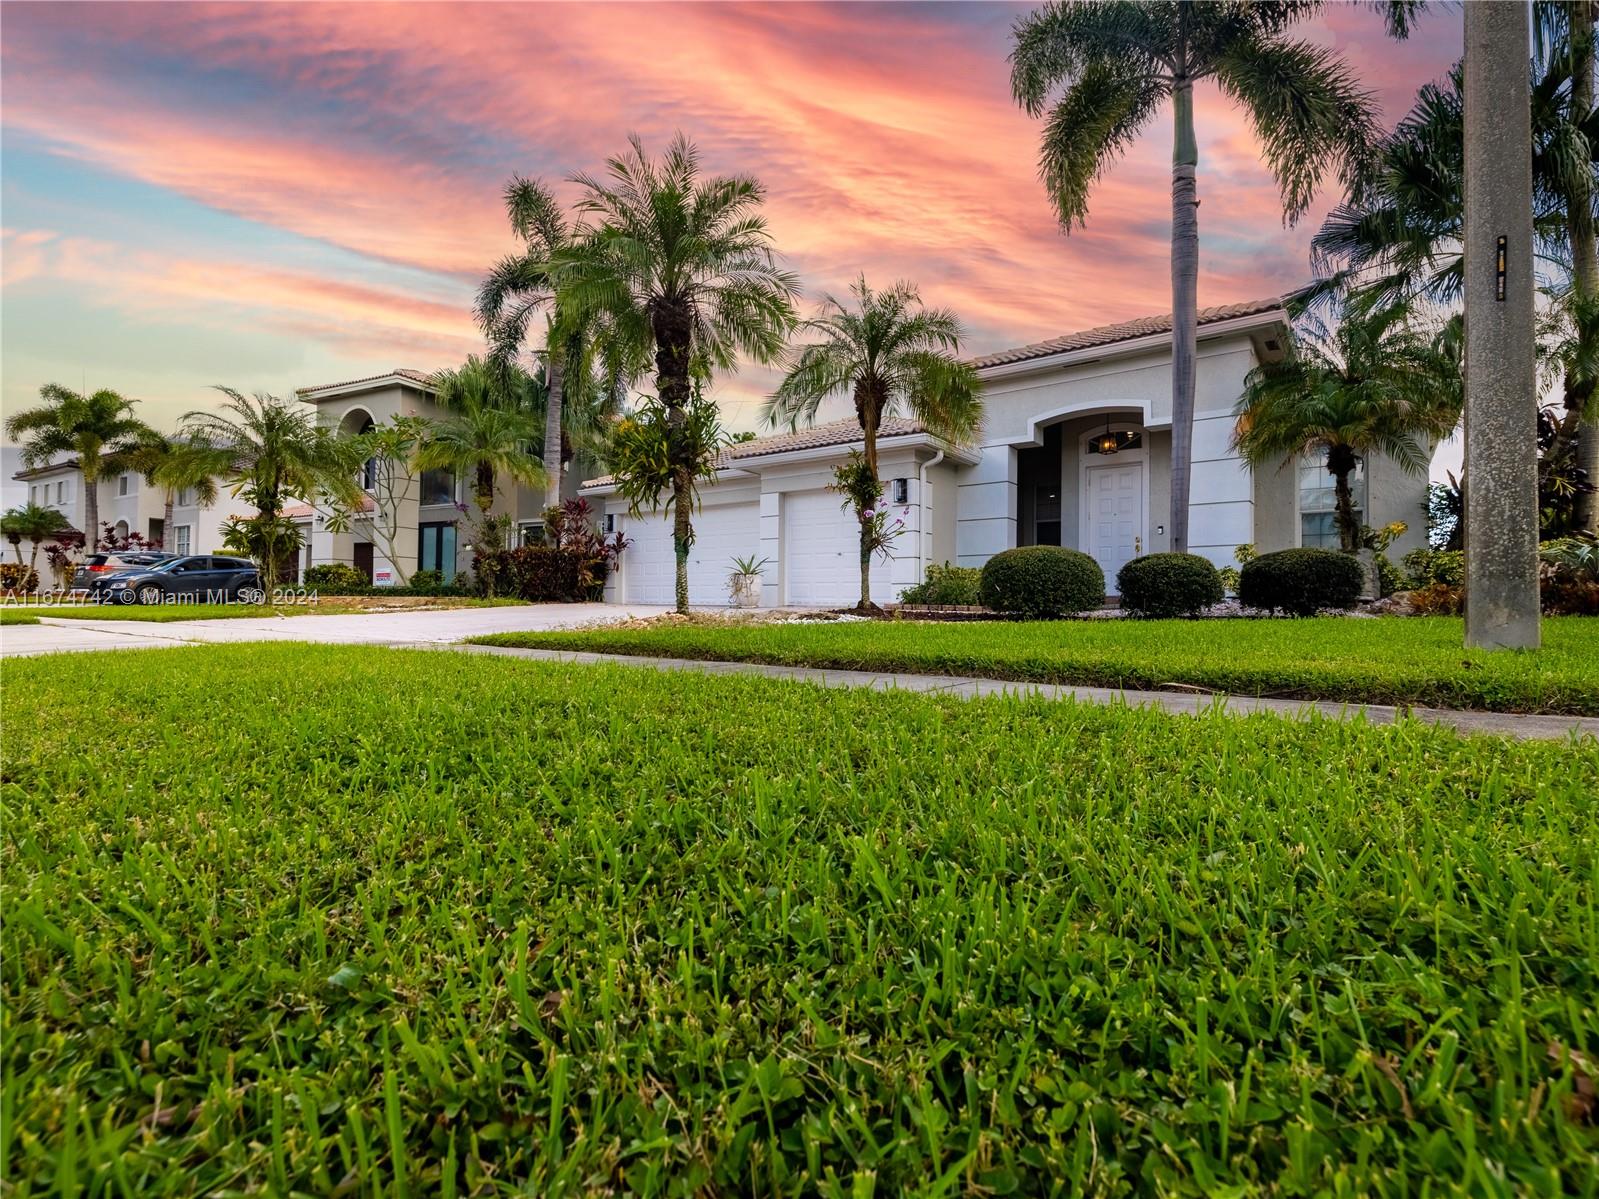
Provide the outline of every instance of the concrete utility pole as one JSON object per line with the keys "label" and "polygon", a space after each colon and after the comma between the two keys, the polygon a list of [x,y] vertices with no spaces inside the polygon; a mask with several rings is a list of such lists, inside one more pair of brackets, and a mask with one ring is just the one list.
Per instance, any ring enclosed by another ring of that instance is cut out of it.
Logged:
{"label": "concrete utility pole", "polygon": [[1486,648],[1537,648],[1540,640],[1537,559],[1538,534],[1533,250],[1529,70],[1530,47],[1529,6],[1526,0],[1478,0],[1465,4],[1464,130],[1465,478],[1466,646]]}

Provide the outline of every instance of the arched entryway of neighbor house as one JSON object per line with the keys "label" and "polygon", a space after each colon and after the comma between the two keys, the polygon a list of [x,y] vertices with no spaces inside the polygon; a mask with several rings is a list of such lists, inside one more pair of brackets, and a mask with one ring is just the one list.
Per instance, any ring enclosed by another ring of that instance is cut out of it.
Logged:
{"label": "arched entryway of neighbor house", "polygon": [[[370,540],[364,540],[352,534],[351,561],[354,567],[365,574],[368,584],[374,580],[374,546]],[[357,407],[347,411],[339,421],[338,433],[353,436],[368,432],[376,423],[372,415],[364,409]],[[368,459],[362,466],[359,479],[361,486],[369,492],[375,485],[375,459]]]}
{"label": "arched entryway of neighbor house", "polygon": [[1108,594],[1116,594],[1116,574],[1127,560],[1158,548],[1151,533],[1152,494],[1165,494],[1163,479],[1158,479],[1161,443],[1169,447],[1169,434],[1147,428],[1142,407],[1104,405],[1087,411],[1079,410],[1042,417],[1033,425],[1033,443],[1018,447],[1017,544],[1022,545],[1057,545],[1080,550],[1095,558],[1105,573]]}

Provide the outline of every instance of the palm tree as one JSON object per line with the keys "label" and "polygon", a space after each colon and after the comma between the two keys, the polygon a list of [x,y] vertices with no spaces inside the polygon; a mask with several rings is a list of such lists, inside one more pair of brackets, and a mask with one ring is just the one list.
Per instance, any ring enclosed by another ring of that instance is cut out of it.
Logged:
{"label": "palm tree", "polygon": [[[529,401],[526,373],[514,368],[511,376],[472,356],[462,367],[439,372],[432,378],[436,402],[450,414],[427,431],[417,452],[417,467],[424,470],[443,469],[471,479],[474,499],[480,513],[480,540],[495,538],[489,519],[499,478],[538,487],[546,483],[544,467],[530,449],[539,436],[538,424],[527,408]],[[485,543],[482,549],[498,548]]]}
{"label": "palm tree", "polygon": [[177,496],[180,492],[193,490],[199,507],[209,507],[216,502],[218,492],[215,476],[210,469],[213,465],[211,447],[160,433],[152,429],[144,434],[129,456],[129,464],[139,472],[150,486],[162,488],[164,502],[163,545],[170,545]]}
{"label": "palm tree", "polygon": [[70,527],[67,519],[57,510],[30,503],[7,511],[0,518],[0,530],[13,546],[18,565],[22,563],[20,544],[22,540],[29,540],[32,544],[28,566],[30,576],[37,578],[36,563],[41,544],[46,539]]}
{"label": "palm tree", "polygon": [[84,485],[84,517],[86,541],[92,549],[100,530],[98,489],[99,479],[125,469],[129,455],[148,428],[133,415],[133,402],[106,388],[85,396],[53,382],[40,388],[41,405],[12,415],[5,423],[6,435],[21,442],[23,466],[30,469],[50,464],[59,454],[75,455]]}
{"label": "palm tree", "polygon": [[563,309],[577,321],[599,320],[602,355],[619,373],[654,356],[657,395],[662,404],[673,480],[667,508],[674,521],[677,609],[687,611],[687,558],[694,537],[691,516],[699,467],[696,438],[685,435],[695,383],[734,366],[741,354],[763,365],[777,361],[796,322],[797,280],[778,265],[765,220],[759,213],[765,189],[748,176],[701,178],[697,151],[679,134],[659,162],[649,159],[638,136],[630,138],[630,152],[610,159],[603,179],[580,173],[573,180],[583,192],[577,209],[595,225],[586,237],[556,258],[554,276]]}
{"label": "palm tree", "polygon": [[358,462],[351,448],[353,442],[315,424],[306,406],[261,392],[250,398],[228,387],[217,388],[228,400],[219,410],[192,411],[184,416],[179,436],[188,443],[189,467],[195,473],[228,480],[230,493],[256,507],[258,515],[249,521],[259,533],[259,566],[266,591],[274,589],[282,555],[296,547],[287,543],[282,512],[291,498],[311,502],[326,498],[339,507],[354,508],[364,497],[357,479]]}
{"label": "palm tree", "polygon": [[[1312,261],[1318,277],[1304,297],[1315,303],[1351,290],[1362,304],[1377,306],[1416,301],[1452,305],[1461,301],[1464,155],[1462,72],[1458,64],[1444,82],[1424,85],[1409,113],[1377,147],[1376,166],[1327,217],[1312,241]],[[1599,168],[1599,113],[1594,104],[1594,24],[1599,6],[1588,0],[1565,3],[1537,3],[1530,69],[1535,243],[1544,275],[1570,281],[1553,289],[1571,333],[1554,357],[1563,365],[1565,415],[1558,452],[1576,441],[1573,457],[1586,468],[1590,481],[1599,481],[1599,413],[1592,412],[1599,347],[1599,268],[1594,229],[1595,175]],[[1578,493],[1575,519],[1581,527],[1594,528],[1594,494]]]}
{"label": "palm tree", "polygon": [[[967,440],[977,432],[982,418],[981,386],[972,367],[957,358],[962,330],[953,311],[923,308],[916,286],[904,281],[875,293],[861,277],[852,287],[853,305],[826,295],[820,315],[802,325],[819,339],[792,352],[789,370],[763,410],[771,425],[814,422],[820,403],[829,396],[849,390],[863,434],[863,459],[867,474],[862,494],[874,503],[882,494],[876,438],[884,418],[903,408],[933,433],[955,443]],[[861,611],[873,609],[869,583],[872,532],[867,514],[872,504],[861,504],[855,513],[861,526]]]}
{"label": "palm tree", "polygon": [[1247,376],[1245,393],[1238,403],[1234,446],[1252,467],[1291,462],[1303,455],[1320,454],[1335,482],[1335,509],[1342,550],[1353,553],[1359,549],[1362,529],[1355,515],[1350,476],[1358,464],[1372,454],[1384,455],[1412,474],[1425,475],[1434,445],[1454,429],[1463,403],[1458,361],[1436,337],[1410,327],[1397,308],[1373,311],[1346,306],[1340,323],[1330,330],[1313,315],[1301,319],[1293,351],[1280,362],[1259,365]]}
{"label": "palm tree", "polygon": [[588,231],[581,222],[570,222],[545,184],[517,176],[505,190],[505,205],[513,231],[524,243],[524,253],[500,260],[480,287],[476,305],[478,318],[490,341],[490,365],[503,370],[515,361],[526,340],[529,325],[541,312],[546,316],[542,359],[543,463],[546,480],[545,508],[561,503],[566,405],[569,400],[590,398],[593,320],[561,307],[553,275],[555,258],[583,240]]}
{"label": "palm tree", "polygon": [[1347,186],[1358,176],[1375,129],[1372,102],[1344,63],[1328,49],[1284,36],[1287,28],[1311,14],[1317,4],[1236,0],[1059,0],[1016,22],[1011,60],[1013,94],[1032,116],[1045,118],[1039,169],[1065,231],[1086,223],[1090,189],[1170,98],[1174,116],[1171,261],[1173,341],[1172,396],[1171,543],[1176,552],[1187,548],[1197,329],[1198,238],[1193,87],[1207,77],[1246,109],[1280,190],[1286,220],[1291,224],[1304,213],[1324,175],[1336,166]]}

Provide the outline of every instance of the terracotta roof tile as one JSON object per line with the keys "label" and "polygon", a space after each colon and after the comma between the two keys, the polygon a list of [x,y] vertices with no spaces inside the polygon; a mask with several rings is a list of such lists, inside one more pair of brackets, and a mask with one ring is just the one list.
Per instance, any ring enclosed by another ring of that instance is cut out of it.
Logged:
{"label": "terracotta roof tile", "polygon": [[[717,458],[717,469],[736,467],[741,460],[809,449],[863,444],[859,421],[851,417],[733,444]],[[884,421],[879,431],[880,440],[926,432],[922,423],[913,419],[890,418]],[[583,482],[584,487],[606,486],[614,481],[614,476],[607,475]]]}
{"label": "terracotta roof tile", "polygon": [[429,374],[409,368],[398,368],[376,375],[347,381],[297,388],[296,394],[303,395],[308,393],[352,386],[397,376],[427,387],[431,387]]}
{"label": "terracotta roof tile", "polygon": [[[1172,315],[1167,313],[1065,334],[1037,343],[999,351],[972,360],[972,365],[978,369],[1021,362],[1070,351],[1096,348],[1148,336],[1171,333]],[[1198,312],[1200,326],[1245,317],[1265,314],[1282,307],[1282,297],[1272,297],[1259,300],[1205,308]]]}

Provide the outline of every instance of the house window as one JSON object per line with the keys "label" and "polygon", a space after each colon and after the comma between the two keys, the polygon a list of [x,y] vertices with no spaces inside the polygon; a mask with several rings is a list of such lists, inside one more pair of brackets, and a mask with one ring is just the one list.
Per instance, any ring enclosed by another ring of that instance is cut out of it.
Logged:
{"label": "house window", "polygon": [[130,488],[130,475],[125,473],[119,476],[118,483],[118,496],[128,496]]}
{"label": "house window", "polygon": [[456,573],[456,555],[457,531],[454,523],[425,523],[420,525],[420,537],[418,569],[438,571],[445,582],[451,581]]}
{"label": "house window", "polygon": [[56,492],[55,501],[58,506],[65,502],[66,490],[66,485],[65,481],[58,481],[56,484]]}
{"label": "house window", "polygon": [[188,556],[191,551],[191,526],[181,525],[174,528],[174,552],[180,556]]}
{"label": "house window", "polygon": [[38,489],[37,485],[30,485],[29,490],[29,505],[37,505],[37,495]]}
{"label": "house window", "polygon": [[177,506],[189,506],[192,502],[192,497],[191,490],[187,487],[179,489],[175,501]]}
{"label": "house window", "polygon": [[544,540],[544,525],[542,521],[524,522],[519,526],[518,545],[524,547],[542,545]]}
{"label": "house window", "polygon": [[363,463],[361,473],[361,487],[370,492],[375,488],[376,484],[377,463],[376,456],[369,458]]}
{"label": "house window", "polygon": [[[1341,541],[1337,525],[1335,480],[1321,459],[1302,460],[1298,469],[1298,501],[1300,516],[1300,544],[1304,547],[1340,549]],[[1358,463],[1349,478],[1357,523],[1363,523],[1365,496],[1364,463]]]}
{"label": "house window", "polygon": [[455,481],[453,473],[448,470],[424,470],[421,475],[421,496],[420,503],[424,505],[446,505],[455,503]]}

